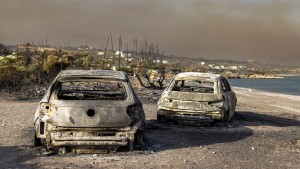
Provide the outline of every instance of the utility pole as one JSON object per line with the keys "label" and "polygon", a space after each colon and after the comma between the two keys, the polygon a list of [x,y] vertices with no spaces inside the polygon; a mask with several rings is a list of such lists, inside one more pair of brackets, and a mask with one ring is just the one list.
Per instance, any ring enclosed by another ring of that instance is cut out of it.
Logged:
{"label": "utility pole", "polygon": [[127,64],[127,66],[129,62],[128,53],[128,43],[126,43],[125,47],[126,45],[126,52]]}
{"label": "utility pole", "polygon": [[113,60],[115,60],[114,54],[113,43],[112,38],[112,34],[110,32],[110,37],[112,49],[113,56]]}
{"label": "utility pole", "polygon": [[27,42],[26,46],[25,59],[26,57],[25,66],[28,67],[31,61],[30,46],[32,46],[28,43]]}
{"label": "utility pole", "polygon": [[109,40],[110,36],[108,36],[108,37],[105,49],[104,53],[104,57],[102,69],[105,69],[105,64],[107,51]]}
{"label": "utility pole", "polygon": [[19,45],[17,43],[17,49],[16,54],[17,60],[18,62],[18,47]]}
{"label": "utility pole", "polygon": [[135,55],[136,59],[138,57],[137,50],[137,45],[138,41],[136,36],[133,41],[133,43]]}
{"label": "utility pole", "polygon": [[46,37],[46,48],[48,47],[47,44],[48,46],[47,41],[47,34]]}
{"label": "utility pole", "polygon": [[119,43],[119,56],[118,61],[119,71],[121,67],[121,57],[122,45],[122,41],[121,36],[120,34]]}

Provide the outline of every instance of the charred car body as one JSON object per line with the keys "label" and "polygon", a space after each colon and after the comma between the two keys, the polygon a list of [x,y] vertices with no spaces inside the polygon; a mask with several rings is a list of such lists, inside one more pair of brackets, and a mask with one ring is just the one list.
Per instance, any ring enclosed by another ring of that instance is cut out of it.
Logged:
{"label": "charred car body", "polygon": [[69,151],[78,152],[94,152],[100,150],[116,151],[119,146],[126,146],[132,151],[136,145],[142,144],[143,138],[143,131],[145,123],[145,117],[142,105],[135,93],[129,81],[127,76],[124,72],[105,70],[64,70],[59,73],[48,89],[44,97],[40,102],[35,114],[34,122],[35,128],[35,146],[43,145],[48,149],[57,149],[63,152]]}
{"label": "charred car body", "polygon": [[187,72],[178,74],[174,77],[166,88],[163,92],[161,97],[158,103],[157,119],[162,121],[167,120],[175,120],[179,122],[193,123],[193,124],[197,123],[206,122],[210,123],[216,120],[221,120],[228,121],[233,117],[235,110],[237,100],[234,92],[232,91],[228,82],[222,75],[207,73],[191,72]]}

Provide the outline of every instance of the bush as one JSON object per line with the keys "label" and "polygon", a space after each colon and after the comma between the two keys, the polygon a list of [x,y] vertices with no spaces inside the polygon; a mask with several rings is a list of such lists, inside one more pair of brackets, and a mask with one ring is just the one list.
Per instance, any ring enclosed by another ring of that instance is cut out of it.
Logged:
{"label": "bush", "polygon": [[20,88],[20,86],[22,86],[24,75],[22,71],[18,71],[16,67],[17,66],[10,65],[6,65],[4,66],[0,66],[0,72],[1,70],[0,79],[0,88],[3,89],[3,88],[11,90],[16,90]]}
{"label": "bush", "polygon": [[50,75],[51,76],[56,76],[62,69],[66,69],[70,64],[66,62],[57,56],[51,55],[49,55],[46,62],[45,61],[45,65],[44,65],[46,73]]}
{"label": "bush", "polygon": [[0,61],[0,64],[3,65],[14,63],[15,60],[11,58],[7,57],[3,57]]}

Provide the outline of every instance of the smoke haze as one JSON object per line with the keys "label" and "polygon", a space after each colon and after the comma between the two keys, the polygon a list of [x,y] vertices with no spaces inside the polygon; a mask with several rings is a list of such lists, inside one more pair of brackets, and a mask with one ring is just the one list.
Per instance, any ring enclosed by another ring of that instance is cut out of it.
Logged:
{"label": "smoke haze", "polygon": [[146,36],[148,40],[159,44],[161,49],[167,54],[182,56],[200,57],[210,59],[248,60],[252,59],[267,63],[299,66],[300,60],[300,2],[296,0],[281,1],[277,0],[190,0],[186,2],[181,0],[84,0],[2,0],[0,7],[0,43],[9,44],[15,44],[33,41],[37,43],[45,40],[46,34],[51,45],[69,43],[73,46],[86,44],[98,48],[106,44],[107,36],[112,33],[116,47],[118,38],[122,34],[123,44],[127,43],[131,49],[134,36],[138,38],[141,42]]}

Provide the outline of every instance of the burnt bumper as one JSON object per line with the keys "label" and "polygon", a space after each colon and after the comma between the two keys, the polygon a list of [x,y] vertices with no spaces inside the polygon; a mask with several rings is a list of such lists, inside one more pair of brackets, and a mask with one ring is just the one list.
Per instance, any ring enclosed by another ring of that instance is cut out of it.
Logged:
{"label": "burnt bumper", "polygon": [[184,121],[199,122],[199,123],[206,122],[214,122],[212,121],[216,119],[218,120],[222,118],[222,114],[221,111],[207,112],[197,112],[179,111],[173,111],[169,110],[159,109],[157,113],[159,117],[160,116],[163,116],[168,120]]}
{"label": "burnt bumper", "polygon": [[168,119],[173,120],[187,121],[202,122],[212,122],[213,120],[212,121],[211,117],[204,116],[198,115],[197,116],[182,114],[169,114],[165,116],[167,120]]}
{"label": "burnt bumper", "polygon": [[131,140],[134,140],[134,136],[137,131],[137,127],[133,126],[127,126],[129,127],[117,128],[65,128],[59,127],[54,130],[50,130],[47,132],[46,141],[49,148],[62,147],[89,147],[102,146],[100,147],[107,146],[124,146],[128,145]]}
{"label": "burnt bumper", "polygon": [[130,138],[122,137],[117,137],[99,136],[95,136],[93,137],[60,137],[62,138],[57,137],[53,137],[51,142],[51,146],[55,147],[59,147],[70,146],[70,147],[77,146],[126,146],[128,143],[128,139]]}

